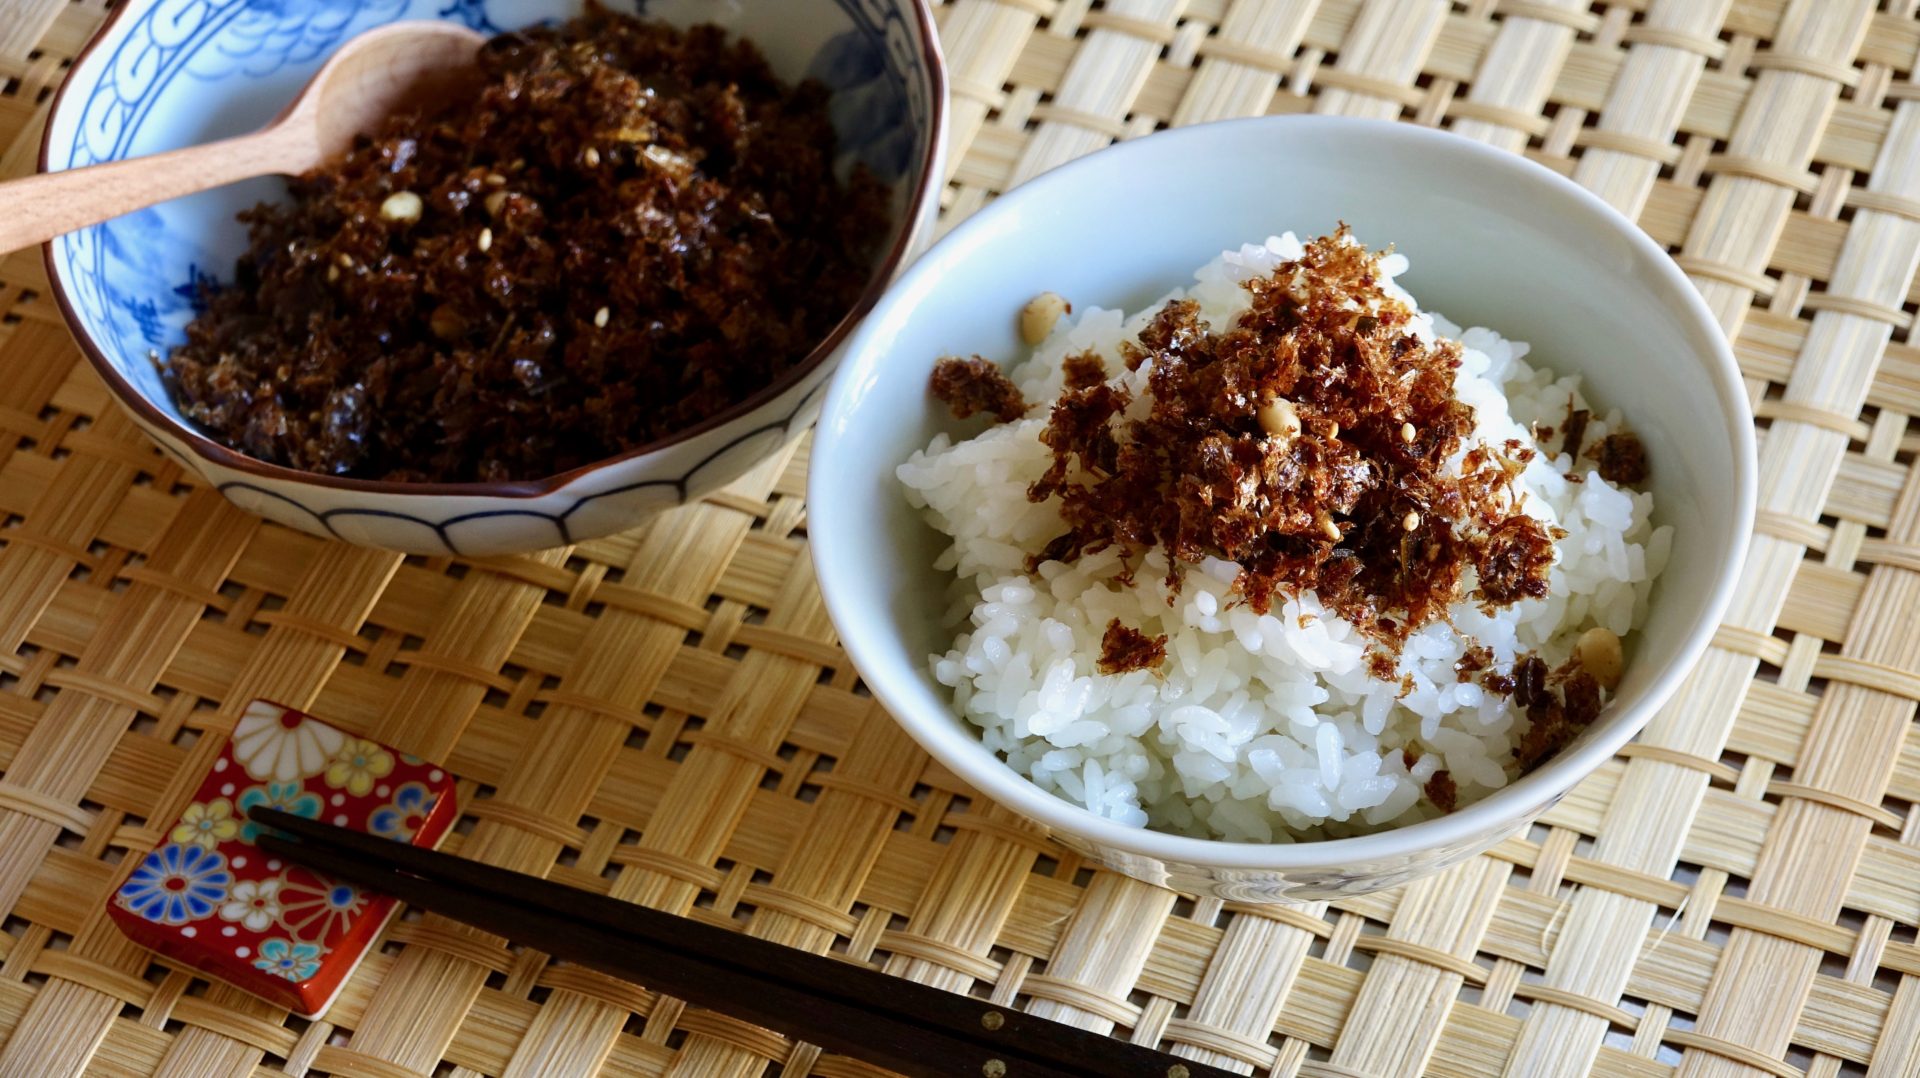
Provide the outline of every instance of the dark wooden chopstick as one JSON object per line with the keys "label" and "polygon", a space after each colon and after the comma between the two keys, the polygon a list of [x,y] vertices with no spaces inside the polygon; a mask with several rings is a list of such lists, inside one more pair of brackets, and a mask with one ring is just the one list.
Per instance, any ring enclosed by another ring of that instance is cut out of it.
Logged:
{"label": "dark wooden chopstick", "polygon": [[843,1054],[908,1074],[1036,1078],[1225,1078],[1230,1072],[979,1000],[535,877],[257,807],[248,818],[293,837],[264,833],[257,841],[264,850],[578,963]]}

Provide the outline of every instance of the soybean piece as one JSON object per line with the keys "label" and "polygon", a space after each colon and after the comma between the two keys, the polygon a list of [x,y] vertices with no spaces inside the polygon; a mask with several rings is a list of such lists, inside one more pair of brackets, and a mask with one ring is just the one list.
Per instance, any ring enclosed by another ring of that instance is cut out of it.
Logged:
{"label": "soybean piece", "polygon": [[1022,309],[1019,319],[1019,327],[1023,341],[1029,345],[1037,345],[1046,339],[1059,319],[1071,310],[1070,304],[1057,293],[1044,292],[1034,298]]}

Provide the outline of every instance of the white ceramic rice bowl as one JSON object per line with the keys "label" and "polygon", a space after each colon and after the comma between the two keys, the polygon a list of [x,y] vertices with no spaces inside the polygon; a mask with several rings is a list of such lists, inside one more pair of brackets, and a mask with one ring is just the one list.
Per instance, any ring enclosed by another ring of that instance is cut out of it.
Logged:
{"label": "white ceramic rice bowl", "polygon": [[[1048,826],[1062,844],[1133,876],[1184,891],[1241,901],[1308,900],[1380,889],[1460,861],[1520,830],[1633,736],[1679,684],[1722,616],[1745,551],[1754,511],[1756,470],[1751,414],[1725,336],[1683,274],[1636,226],[1577,185],[1523,159],[1455,136],[1407,125],[1322,117],[1272,117],[1161,132],[1066,165],[994,201],[956,229],[888,290],[853,339],[829,392],[810,464],[809,531],[823,595],[846,647],[875,694],[929,752],[982,793]],[[894,468],[939,431],[960,431],[926,392],[927,376],[940,355],[1022,356],[1014,316],[1033,295],[1051,289],[1078,303],[1135,310],[1189,280],[1192,270],[1224,250],[1290,229],[1304,236],[1328,232],[1343,220],[1369,245],[1394,244],[1413,264],[1401,281],[1426,309],[1533,344],[1533,357],[1563,374],[1580,373],[1598,407],[1619,407],[1648,446],[1658,522],[1676,526],[1672,557],[1628,650],[1628,672],[1603,717],[1568,749],[1503,789],[1444,818],[1359,837],[1281,845],[1228,843],[1142,830],[1100,818],[1031,784],[984,747],[929,671],[928,656],[951,646],[953,627],[942,622],[950,576],[931,567],[945,542],[906,501]]]}

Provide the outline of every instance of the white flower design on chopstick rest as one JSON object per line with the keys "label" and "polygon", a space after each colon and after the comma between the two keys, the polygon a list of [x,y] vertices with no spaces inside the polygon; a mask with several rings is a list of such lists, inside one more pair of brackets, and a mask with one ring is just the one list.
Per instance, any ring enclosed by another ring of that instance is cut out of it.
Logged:
{"label": "white flower design on chopstick rest", "polygon": [[231,738],[233,756],[254,780],[287,782],[318,774],[325,769],[328,761],[344,744],[345,736],[341,731],[265,701],[253,701],[237,724]]}
{"label": "white flower design on chopstick rest", "polygon": [[284,882],[283,878],[275,877],[263,880],[243,880],[232,887],[225,902],[220,905],[218,914],[222,920],[240,922],[250,932],[263,932],[281,919],[283,911],[278,892]]}

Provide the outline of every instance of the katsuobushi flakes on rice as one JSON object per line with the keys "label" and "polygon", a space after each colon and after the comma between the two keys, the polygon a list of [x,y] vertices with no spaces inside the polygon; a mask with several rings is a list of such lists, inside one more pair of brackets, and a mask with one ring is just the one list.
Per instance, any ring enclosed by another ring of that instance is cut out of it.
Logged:
{"label": "katsuobushi flakes on rice", "polygon": [[1225,253],[1197,272],[1193,285],[1132,316],[1092,307],[1077,315],[1056,295],[1019,313],[1032,355],[1007,372],[982,357],[940,361],[931,391],[985,430],[960,441],[941,435],[897,470],[910,499],[951,542],[936,567],[956,572],[955,642],[931,667],[988,746],[1039,785],[1098,814],[1135,825],[1241,841],[1288,841],[1372,831],[1448,812],[1498,788],[1560,749],[1596,718],[1624,669],[1623,640],[1638,622],[1670,546],[1670,528],[1653,526],[1646,451],[1616,413],[1595,414],[1578,380],[1526,363],[1527,346],[1423,312],[1394,282],[1407,260],[1361,247],[1344,229],[1302,245],[1291,233]]}

